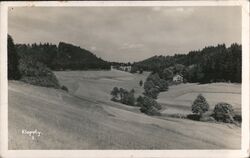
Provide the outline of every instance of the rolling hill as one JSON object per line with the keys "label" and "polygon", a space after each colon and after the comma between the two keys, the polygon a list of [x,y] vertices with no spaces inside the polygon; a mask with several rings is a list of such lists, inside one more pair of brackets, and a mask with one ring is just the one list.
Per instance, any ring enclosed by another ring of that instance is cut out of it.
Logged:
{"label": "rolling hill", "polygon": [[47,43],[43,44],[37,44],[35,43],[31,45],[27,44],[16,44],[16,48],[18,55],[22,58],[29,57],[30,59],[38,61],[44,64],[48,67],[53,70],[77,70],[98,69],[110,69],[110,63],[99,58],[91,52],[87,50],[71,44],[63,42],[59,42],[58,46],[51,44]]}
{"label": "rolling hill", "polygon": [[[32,149],[88,149],[240,149],[241,128],[232,125],[207,123],[194,121],[183,119],[168,118],[164,119],[148,116],[138,112],[136,108],[121,105],[117,103],[110,103],[105,100],[102,101],[91,98],[91,99],[76,96],[58,89],[34,86],[17,81],[9,81],[9,105],[8,109],[9,113],[9,150]],[[34,141],[30,136],[21,133],[22,129],[31,130],[36,129],[42,133],[40,137],[35,137]],[[84,89],[87,91],[92,89]]]}

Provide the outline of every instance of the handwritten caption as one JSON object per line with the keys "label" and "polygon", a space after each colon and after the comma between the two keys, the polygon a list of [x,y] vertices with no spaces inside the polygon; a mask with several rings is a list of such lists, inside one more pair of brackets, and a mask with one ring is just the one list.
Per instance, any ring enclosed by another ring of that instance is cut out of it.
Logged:
{"label": "handwritten caption", "polygon": [[37,129],[34,130],[30,130],[22,129],[21,133],[24,135],[26,135],[30,137],[31,137],[32,140],[35,140],[35,138],[40,137],[42,134],[42,132],[37,130]]}

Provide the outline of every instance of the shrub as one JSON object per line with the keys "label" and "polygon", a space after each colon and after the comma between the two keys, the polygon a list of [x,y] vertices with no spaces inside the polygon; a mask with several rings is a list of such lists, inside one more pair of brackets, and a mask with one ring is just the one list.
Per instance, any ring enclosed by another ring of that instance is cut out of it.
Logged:
{"label": "shrub", "polygon": [[199,121],[201,117],[200,115],[194,114],[191,114],[187,115],[187,118],[191,120]]}
{"label": "shrub", "polygon": [[161,109],[161,105],[159,104],[153,99],[149,97],[145,96],[144,97],[140,96],[137,99],[137,106],[141,107],[140,111],[148,115],[160,115],[160,113],[161,112],[157,111]]}
{"label": "shrub", "polygon": [[192,112],[200,115],[200,116],[205,112],[209,110],[209,105],[204,97],[200,94],[199,94],[195,100],[192,105]]}
{"label": "shrub", "polygon": [[234,114],[236,115],[233,117],[235,121],[239,122],[240,124],[242,121],[242,116],[238,114]]}
{"label": "shrub", "polygon": [[223,103],[219,103],[215,105],[214,112],[214,116],[217,121],[225,122],[228,123],[232,123],[234,122],[234,118],[235,116],[234,111],[232,105],[231,105],[227,103],[221,102]]}
{"label": "shrub", "polygon": [[174,118],[185,119],[188,117],[184,114],[177,113],[175,114],[170,114],[169,116]]}
{"label": "shrub", "polygon": [[150,108],[142,107],[140,110],[141,112],[146,114],[149,115],[153,116],[157,116],[161,115],[159,111],[154,107],[148,107]]}
{"label": "shrub", "polygon": [[68,92],[68,88],[67,87],[63,85],[61,88],[63,90]]}
{"label": "shrub", "polygon": [[33,59],[33,58],[24,57],[20,59],[19,68],[21,75],[22,73],[21,81],[31,84],[45,87],[49,87],[60,88],[60,85],[56,77],[50,69],[43,64]]}

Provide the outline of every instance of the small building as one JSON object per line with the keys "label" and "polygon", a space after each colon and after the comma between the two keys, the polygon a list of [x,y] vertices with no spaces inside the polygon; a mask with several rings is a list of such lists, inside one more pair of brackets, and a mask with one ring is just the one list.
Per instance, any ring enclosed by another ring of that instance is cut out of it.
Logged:
{"label": "small building", "polygon": [[183,76],[182,76],[178,74],[176,75],[174,75],[173,78],[173,82],[183,82]]}
{"label": "small building", "polygon": [[122,66],[123,71],[125,71],[130,72],[131,70],[131,66]]}
{"label": "small building", "polygon": [[130,66],[111,66],[111,70],[116,69],[118,70],[130,72],[132,67]]}

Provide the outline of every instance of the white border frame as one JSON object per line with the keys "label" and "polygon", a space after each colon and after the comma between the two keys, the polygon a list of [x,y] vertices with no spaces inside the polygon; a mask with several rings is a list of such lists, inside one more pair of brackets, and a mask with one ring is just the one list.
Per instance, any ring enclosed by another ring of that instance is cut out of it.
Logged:
{"label": "white border frame", "polygon": [[[0,66],[1,70],[0,85],[1,125],[1,148],[0,157],[23,157],[27,158],[32,157],[88,157],[88,158],[95,157],[112,157],[116,158],[121,157],[172,157],[220,157],[249,157],[249,80],[249,28],[249,2],[246,0],[240,0],[236,1],[143,1],[86,1],[78,2],[74,1],[70,2],[19,2],[1,2],[1,28],[0,36],[1,38],[0,53],[1,51]],[[242,125],[242,129],[241,150],[8,150],[8,110],[8,92],[7,69],[7,51],[8,7],[18,7],[20,6],[52,6],[61,7],[100,6],[106,7],[107,6],[168,6],[172,7],[181,6],[241,6],[242,10],[242,66],[242,119],[243,117]]]}

